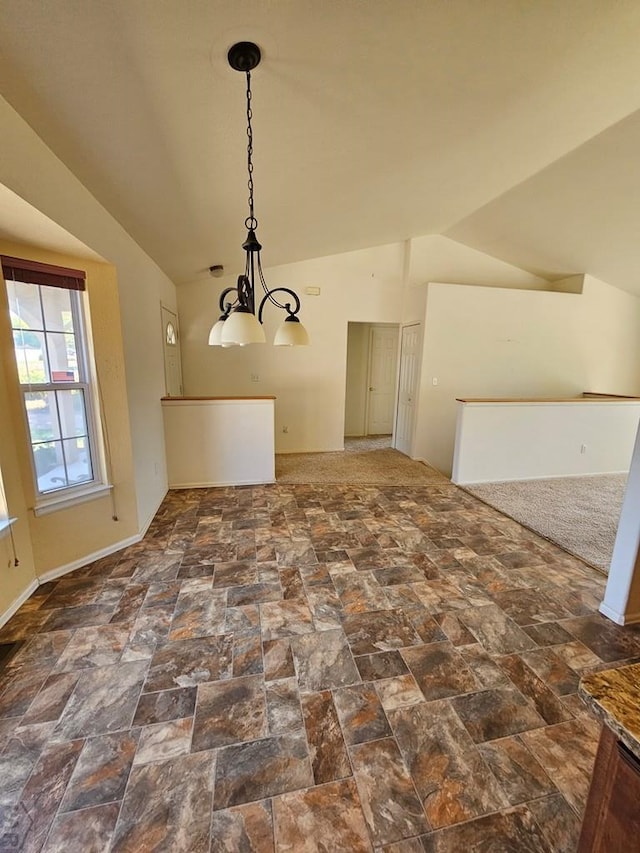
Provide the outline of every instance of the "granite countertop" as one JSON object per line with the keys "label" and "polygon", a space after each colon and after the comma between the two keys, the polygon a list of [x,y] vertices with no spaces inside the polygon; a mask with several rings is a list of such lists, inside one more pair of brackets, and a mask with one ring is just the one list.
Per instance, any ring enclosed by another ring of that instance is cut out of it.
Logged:
{"label": "granite countertop", "polygon": [[579,693],[590,708],[636,756],[640,758],[640,664],[633,664],[622,668],[603,671],[586,676],[580,682]]}

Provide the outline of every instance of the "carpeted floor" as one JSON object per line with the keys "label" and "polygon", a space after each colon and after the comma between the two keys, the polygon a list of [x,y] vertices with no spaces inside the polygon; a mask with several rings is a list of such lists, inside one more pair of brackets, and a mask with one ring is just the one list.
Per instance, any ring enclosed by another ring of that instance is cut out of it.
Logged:
{"label": "carpeted floor", "polygon": [[621,474],[477,484],[463,487],[470,493],[574,555],[579,557],[606,574],[609,569],[627,476]]}
{"label": "carpeted floor", "polygon": [[390,434],[386,435],[364,436],[349,437],[345,435],[344,442],[344,448],[345,452],[357,452],[368,451],[387,448],[391,447],[392,436]]}
{"label": "carpeted floor", "polygon": [[428,483],[449,483],[447,479],[433,468],[412,460],[398,451],[389,447],[379,449],[359,451],[353,449],[338,452],[291,454],[276,454],[276,479],[278,483],[300,484],[304,483],[319,484],[416,485]]}

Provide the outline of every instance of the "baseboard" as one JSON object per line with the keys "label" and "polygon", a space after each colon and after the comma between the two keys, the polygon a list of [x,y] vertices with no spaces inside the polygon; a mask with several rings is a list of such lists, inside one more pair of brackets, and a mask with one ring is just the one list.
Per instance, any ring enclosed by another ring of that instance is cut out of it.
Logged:
{"label": "baseboard", "polygon": [[150,526],[165,498],[168,493],[168,491],[164,493],[153,512],[150,514],[144,524],[140,527],[139,540],[143,538],[146,534]]}
{"label": "baseboard", "polygon": [[30,583],[9,606],[0,616],[0,628],[10,619],[37,588],[39,586],[39,582],[37,578],[34,578]]}
{"label": "baseboard", "polygon": [[463,487],[467,486],[484,485],[497,483],[520,482],[541,480],[585,478],[601,476],[628,475],[628,471],[621,470],[619,471],[589,472],[558,474],[544,474],[504,478],[499,479],[466,481],[452,480],[455,484]]}
{"label": "baseboard", "polygon": [[64,565],[43,573],[33,580],[29,585],[9,606],[0,616],[0,628],[7,622],[38,587],[47,582],[52,581],[88,564],[141,541],[144,537],[166,495],[164,494],[157,507],[147,520],[138,533],[82,557]]}
{"label": "baseboard", "polygon": [[419,457],[409,456],[412,461],[418,462],[428,467],[437,472],[450,481],[450,476],[444,473],[433,464],[423,457]]}
{"label": "baseboard", "polygon": [[117,542],[97,551],[91,553],[64,565],[48,571],[38,576],[38,584],[42,584],[56,579],[68,573],[125,548],[138,542],[143,538],[144,533],[139,533]]}
{"label": "baseboard", "polygon": [[218,482],[214,483],[208,482],[200,482],[178,483],[170,484],[169,488],[172,490],[216,488],[224,487],[262,485],[273,484],[277,481],[274,479],[268,479],[260,480],[250,479],[248,480],[237,480],[226,482]]}
{"label": "baseboard", "polygon": [[622,613],[613,610],[603,602],[599,605],[599,611],[605,616],[615,623],[622,626],[640,623],[640,612],[632,613],[628,614]]}

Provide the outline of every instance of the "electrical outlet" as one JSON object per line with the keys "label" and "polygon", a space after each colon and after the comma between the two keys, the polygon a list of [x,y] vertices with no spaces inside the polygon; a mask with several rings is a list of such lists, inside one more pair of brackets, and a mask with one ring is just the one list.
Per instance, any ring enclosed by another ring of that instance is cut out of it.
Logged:
{"label": "electrical outlet", "polygon": [[288,426],[283,426],[282,429],[282,433],[287,434],[288,434]]}
{"label": "electrical outlet", "polygon": [[582,444],[580,448],[580,452],[581,454],[585,454],[587,451],[587,446],[586,444]]}
{"label": "electrical outlet", "polygon": [[259,380],[259,375],[255,373],[252,373],[251,376],[251,381],[254,382],[258,382]]}

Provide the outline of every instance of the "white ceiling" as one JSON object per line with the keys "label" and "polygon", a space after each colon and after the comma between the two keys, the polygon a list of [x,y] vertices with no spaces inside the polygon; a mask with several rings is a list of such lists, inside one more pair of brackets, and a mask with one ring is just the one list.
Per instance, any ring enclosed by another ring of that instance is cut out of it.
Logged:
{"label": "white ceiling", "polygon": [[263,48],[263,61],[253,74],[256,205],[264,264],[269,266],[438,232],[548,277],[586,271],[622,288],[640,293],[640,172],[637,153],[640,147],[640,2],[634,0],[221,0],[0,0],[0,83],[2,94],[176,283],[195,279],[211,264],[223,263],[229,272],[241,266],[246,210],[245,89],[243,76],[227,67],[226,50],[237,40],[254,40]]}

